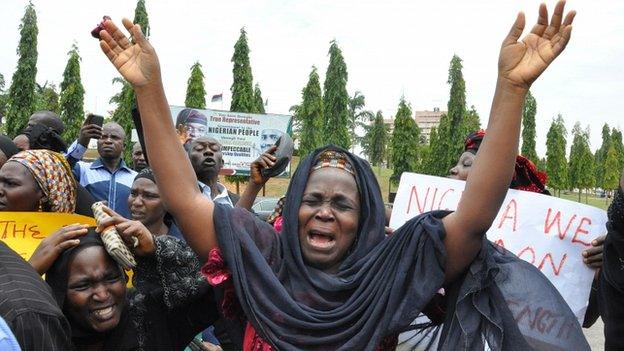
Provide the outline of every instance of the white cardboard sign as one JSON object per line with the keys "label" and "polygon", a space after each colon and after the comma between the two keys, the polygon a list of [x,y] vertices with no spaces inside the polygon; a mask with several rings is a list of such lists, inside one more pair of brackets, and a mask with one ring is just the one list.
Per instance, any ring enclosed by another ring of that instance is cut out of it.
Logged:
{"label": "white cardboard sign", "polygon": [[[594,271],[583,263],[582,252],[589,247],[592,240],[606,232],[605,226],[607,219],[606,211],[594,207],[550,196],[529,192],[510,189],[497,216],[487,234],[489,240],[505,248],[536,267],[553,283],[578,318],[582,322],[588,302]],[[408,220],[422,213],[434,210],[456,210],[466,182],[444,178],[411,173],[403,173],[393,208],[390,226],[396,229]]]}

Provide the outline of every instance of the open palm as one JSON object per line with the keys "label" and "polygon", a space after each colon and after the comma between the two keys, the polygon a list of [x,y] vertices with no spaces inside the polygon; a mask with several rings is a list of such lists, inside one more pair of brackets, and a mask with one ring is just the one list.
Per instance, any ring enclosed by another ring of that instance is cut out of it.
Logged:
{"label": "open palm", "polygon": [[136,43],[132,43],[119,29],[113,22],[109,20],[104,23],[105,30],[100,33],[101,38],[100,45],[102,50],[124,78],[135,87],[140,87],[148,84],[159,77],[160,70],[157,56],[153,48],[142,34],[140,26],[133,24],[129,19],[123,19],[122,22],[126,29],[130,32]]}
{"label": "open palm", "polygon": [[531,31],[521,41],[517,41],[525,26],[524,14],[520,13],[507,37],[503,42],[499,58],[499,75],[513,84],[527,89],[565,48],[570,38],[575,11],[569,12],[562,23],[565,0],[557,2],[550,24],[548,22],[548,13],[545,4],[540,5],[538,21]]}

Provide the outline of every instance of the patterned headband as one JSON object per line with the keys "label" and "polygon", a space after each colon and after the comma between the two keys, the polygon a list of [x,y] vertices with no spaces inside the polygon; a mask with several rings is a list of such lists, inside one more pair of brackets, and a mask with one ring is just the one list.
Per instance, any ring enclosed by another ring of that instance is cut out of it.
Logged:
{"label": "patterned headband", "polygon": [[317,160],[311,171],[312,172],[319,169],[328,167],[341,169],[349,173],[355,177],[355,173],[354,169],[352,165],[345,154],[341,152],[332,150],[328,150],[323,152],[317,156]]}

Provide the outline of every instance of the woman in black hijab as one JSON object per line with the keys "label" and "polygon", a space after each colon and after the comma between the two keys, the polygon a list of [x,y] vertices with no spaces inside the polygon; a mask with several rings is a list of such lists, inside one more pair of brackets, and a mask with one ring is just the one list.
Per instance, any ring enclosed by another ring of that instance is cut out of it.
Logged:
{"label": "woman in black hijab", "polygon": [[[132,34],[134,44],[110,21],[104,23],[100,44],[103,51],[118,70],[134,86],[145,134],[146,149],[165,203],[179,224],[189,244],[200,257],[210,258],[205,270],[207,278],[215,285],[231,282],[247,322],[242,346],[246,349],[374,350],[385,345],[387,338],[405,330],[441,286],[454,281],[457,288],[451,297],[441,343],[441,349],[480,349],[486,342],[492,350],[521,350],[543,347],[588,349],[577,321],[561,297],[543,275],[533,267],[507,252],[498,252],[483,239],[498,211],[511,179],[517,146],[523,101],[531,84],[563,50],[569,39],[575,12],[563,15],[564,1],[557,4],[550,26],[545,5],[540,6],[539,21],[522,41],[518,42],[524,28],[524,14],[519,14],[501,49],[499,61],[499,76],[489,124],[490,135],[484,140],[475,171],[480,176],[470,179],[456,212],[426,213],[409,221],[386,239],[384,232],[384,210],[378,185],[368,163],[335,146],[318,150],[300,164],[287,193],[283,232],[278,236],[269,225],[256,219],[245,210],[225,208],[202,196],[197,189],[195,175],[173,128],[169,109],[162,85],[157,55],[138,27],[125,18],[122,23]],[[534,331],[521,311],[558,313],[545,335]],[[221,255],[227,266],[219,268],[209,263],[217,261]]]}

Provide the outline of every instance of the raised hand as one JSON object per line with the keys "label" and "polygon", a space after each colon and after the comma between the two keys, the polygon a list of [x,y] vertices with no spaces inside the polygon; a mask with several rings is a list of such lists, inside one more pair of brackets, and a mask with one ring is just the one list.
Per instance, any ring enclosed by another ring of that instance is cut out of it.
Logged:
{"label": "raised hand", "polygon": [[131,35],[134,41],[134,43],[129,40],[123,32],[110,20],[105,21],[103,25],[105,29],[100,32],[100,47],[122,76],[131,84],[136,88],[142,87],[152,83],[160,84],[160,70],[158,58],[154,49],[144,36],[141,30],[140,25],[134,24],[126,18],[121,21]]}
{"label": "raised hand", "polygon": [[270,179],[263,177],[261,172],[263,168],[264,169],[272,167],[275,163],[277,159],[273,154],[277,149],[277,146],[273,145],[266,152],[262,154],[251,164],[250,169],[250,181],[257,185],[262,186]]}
{"label": "raised hand", "polygon": [[74,224],[72,225],[64,226],[41,241],[29,260],[30,265],[41,275],[45,274],[62,252],[79,244],[80,242],[79,238],[87,233],[88,225]]}
{"label": "raised hand", "polygon": [[518,14],[517,18],[508,35],[503,42],[499,57],[499,78],[504,79],[513,85],[527,90],[531,85],[550,64],[565,48],[570,38],[572,29],[572,22],[577,12],[569,11],[562,23],[565,0],[560,0],[556,6],[549,25],[548,20],[548,12],[545,4],[540,4],[538,21],[529,33],[522,40],[518,41],[525,27],[525,18],[522,12]]}
{"label": "raised hand", "polygon": [[88,120],[85,120],[80,130],[78,139],[78,143],[88,148],[88,146],[90,139],[100,139],[102,134],[102,126],[95,124],[90,124]]}
{"label": "raised hand", "polygon": [[137,256],[149,256],[154,254],[156,249],[153,235],[140,221],[130,220],[118,214],[113,210],[107,207],[103,207],[104,211],[111,216],[97,225],[96,232],[101,233],[107,228],[114,225],[122,239]]}

